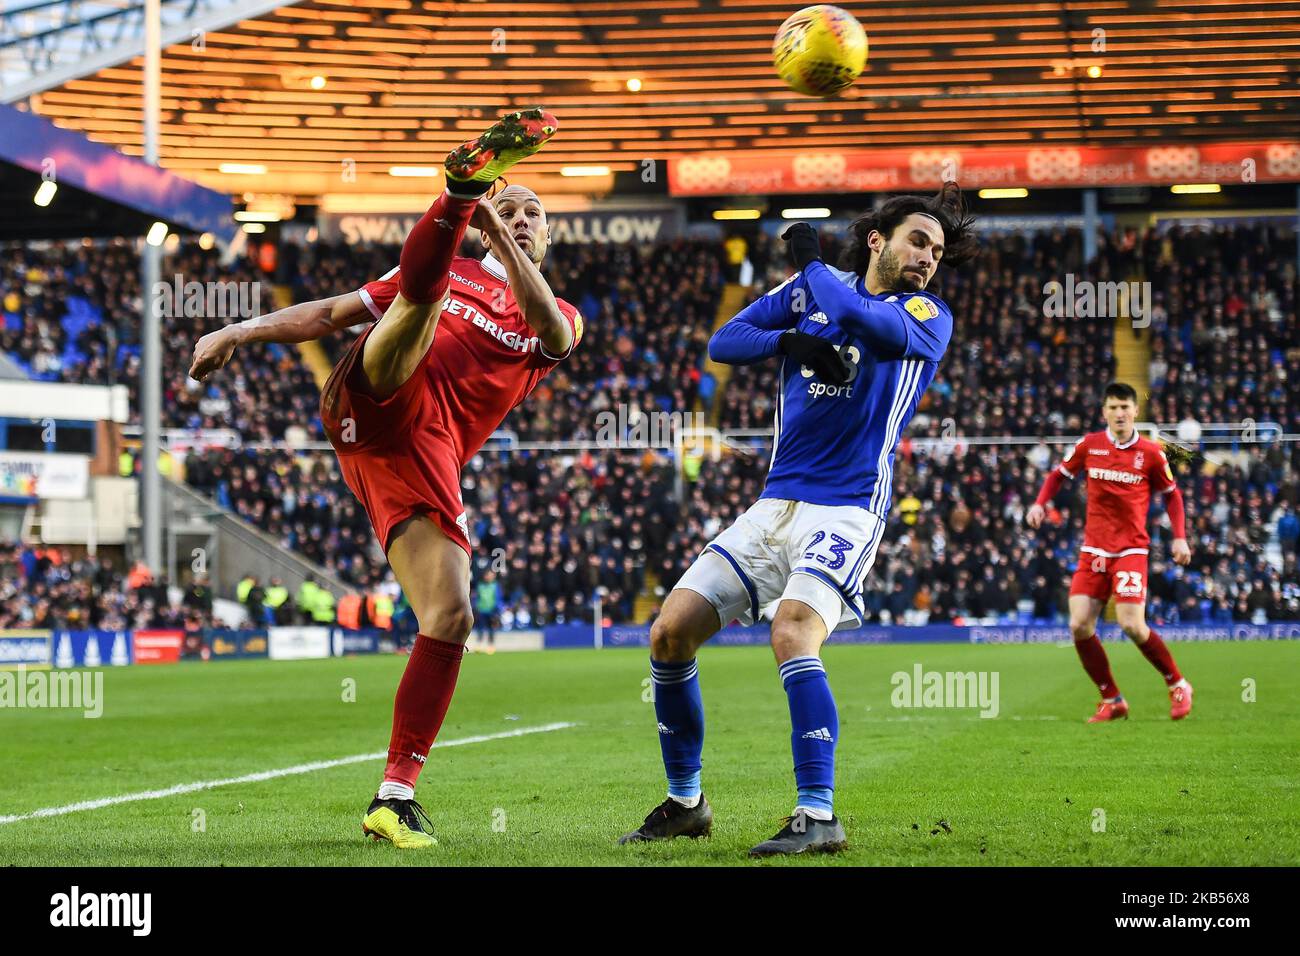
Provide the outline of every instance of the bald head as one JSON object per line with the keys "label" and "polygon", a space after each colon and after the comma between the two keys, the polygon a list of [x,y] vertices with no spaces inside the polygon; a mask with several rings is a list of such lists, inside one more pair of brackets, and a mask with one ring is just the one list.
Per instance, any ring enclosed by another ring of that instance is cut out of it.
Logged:
{"label": "bald head", "polygon": [[[509,185],[491,199],[491,203],[514,240],[532,261],[540,266],[545,256],[551,240],[546,214],[540,199],[531,189],[521,185]],[[491,252],[491,240],[484,234],[482,241],[486,248]]]}
{"label": "bald head", "polygon": [[492,200],[493,204],[498,206],[505,199],[521,202],[529,199],[541,206],[540,198],[532,190],[525,186],[511,184],[499,192]]}

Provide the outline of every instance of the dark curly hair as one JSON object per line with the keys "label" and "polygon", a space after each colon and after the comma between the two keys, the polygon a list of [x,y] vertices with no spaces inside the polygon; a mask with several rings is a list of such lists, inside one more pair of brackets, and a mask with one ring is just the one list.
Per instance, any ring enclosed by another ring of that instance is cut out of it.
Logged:
{"label": "dark curly hair", "polygon": [[974,217],[968,214],[962,191],[956,182],[946,182],[935,196],[929,198],[912,194],[892,197],[872,211],[856,219],[849,227],[849,242],[841,257],[838,267],[862,275],[866,275],[872,252],[866,240],[872,231],[878,231],[887,239],[891,238],[896,227],[913,213],[923,213],[934,217],[940,222],[944,235],[944,252],[940,264],[958,268],[973,260],[979,254],[979,244],[973,232]]}

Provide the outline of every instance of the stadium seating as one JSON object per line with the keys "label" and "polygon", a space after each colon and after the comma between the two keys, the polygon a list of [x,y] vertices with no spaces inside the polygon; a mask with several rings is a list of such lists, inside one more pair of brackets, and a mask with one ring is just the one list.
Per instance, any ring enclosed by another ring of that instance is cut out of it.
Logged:
{"label": "stadium seating", "polygon": [[178,600],[173,600],[173,589],[165,578],[155,581],[130,577],[115,569],[111,560],[73,559],[66,549],[28,547],[12,541],[0,541],[0,628],[125,630],[135,628],[175,628],[191,632],[214,626],[211,595],[202,579],[191,582]]}
{"label": "stadium seating", "polygon": [[1212,231],[1172,229],[1163,243],[1151,236],[1135,250],[1143,259],[1154,286],[1151,414],[1164,421],[1235,422],[1295,422],[1300,402],[1300,377],[1286,373],[1300,364],[1300,339],[1296,335],[1296,282],[1290,253],[1295,236],[1284,237],[1276,227],[1261,225],[1251,227],[1227,226]]}
{"label": "stadium seating", "polygon": [[[963,443],[962,438],[1075,434],[1094,427],[1101,389],[1116,370],[1111,320],[1047,319],[1042,308],[1044,283],[1082,268],[1076,230],[991,238],[977,267],[965,276],[946,275],[937,289],[958,316],[958,336],[900,451],[894,476],[895,510],[865,598],[873,621],[1062,620],[1065,593],[1081,537],[1079,489],[1062,494],[1050,525],[1031,533],[1021,520],[1059,446]],[[666,594],[708,540],[758,497],[771,441],[759,436],[749,452],[704,462],[678,502],[671,463],[654,452],[614,449],[580,453],[484,452],[467,467],[462,484],[481,578],[492,571],[500,592],[499,623],[505,628],[587,619],[599,588],[607,618],[628,621],[648,580]],[[1295,340],[1295,280],[1285,266],[1293,239],[1267,224],[1107,234],[1092,273],[1103,280],[1142,274],[1153,284],[1148,418],[1164,421],[1295,423],[1300,401],[1300,345]],[[725,278],[725,260],[716,242],[678,241],[650,246],[558,246],[546,266],[553,288],[583,311],[587,331],[581,350],[501,426],[522,441],[590,440],[602,409],[692,410],[711,397],[702,362]],[[1229,463],[1213,448],[1181,470],[1194,562],[1184,570],[1168,562],[1169,533],[1157,504],[1150,580],[1152,620],[1182,623],[1300,619],[1296,509],[1300,448],[1250,446],[1244,463]],[[126,245],[53,244],[8,247],[0,277],[0,346],[35,377],[84,382],[126,381],[135,395],[139,350],[135,319],[138,267]],[[391,580],[367,521],[341,480],[331,452],[245,449],[204,450],[187,456],[186,480],[282,542],[365,590]],[[170,427],[234,428],[245,442],[281,440],[291,425],[320,440],[316,386],[294,347],[242,349],[225,371],[200,388],[185,378],[192,345],[211,320],[167,318],[164,330],[165,406]],[[278,277],[300,301],[354,289],[397,262],[397,246],[317,247],[285,250]],[[717,397],[719,428],[770,429],[777,374],[772,363],[735,370]],[[243,262],[223,270],[214,254],[186,246],[165,261],[163,276],[266,282],[273,279]],[[788,273],[781,244],[764,237],[750,247],[757,296]],[[97,613],[65,587],[60,614]],[[25,584],[24,619],[30,621],[41,598]],[[347,338],[324,343],[336,356]]]}

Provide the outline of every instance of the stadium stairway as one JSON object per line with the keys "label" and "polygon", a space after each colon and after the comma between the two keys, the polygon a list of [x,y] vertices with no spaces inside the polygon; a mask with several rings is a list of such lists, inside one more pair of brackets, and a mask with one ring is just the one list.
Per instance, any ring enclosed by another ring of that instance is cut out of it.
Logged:
{"label": "stadium stairway", "polygon": [[[1116,318],[1113,334],[1113,352],[1116,362],[1115,380],[1131,384],[1140,398],[1139,419],[1149,410],[1146,406],[1149,395],[1149,370],[1151,333],[1150,328],[1137,329],[1133,327],[1133,318],[1122,316]],[[1129,276],[1128,282],[1140,282],[1142,276]]]}
{"label": "stadium stairway", "polygon": [[[643,587],[634,600],[633,621],[638,624],[646,623],[657,606],[661,606],[664,597],[658,593],[661,583],[656,573],[646,568]],[[722,397],[731,373],[731,367],[714,362],[706,357],[704,362],[703,371],[711,375],[716,383],[711,408],[705,410],[698,399],[695,411],[707,413],[710,426],[717,428],[722,406]],[[743,308],[750,288],[738,283],[727,283],[720,298],[713,328],[714,332]]]}
{"label": "stadium stairway", "polygon": [[633,624],[645,624],[649,619],[655,608],[662,604],[663,598],[657,592],[662,583],[655,572],[647,568],[644,577],[643,587],[634,600],[633,613]]}
{"label": "stadium stairway", "polygon": [[[720,298],[713,329],[715,331],[743,309],[750,287],[737,283],[727,283]],[[722,398],[731,373],[731,367],[714,362],[706,357],[703,370],[712,375],[716,383],[712,408],[708,410],[709,423],[713,427],[718,427],[722,406]]]}
{"label": "stadium stairway", "polygon": [[[1135,329],[1132,317],[1118,316],[1114,323],[1112,349],[1116,363],[1115,380],[1130,384],[1136,391],[1140,399],[1138,418],[1142,419],[1147,409],[1149,390],[1150,328]],[[1113,625],[1117,620],[1114,603],[1111,599],[1103,610],[1102,620]],[[1130,276],[1129,281],[1141,281],[1141,276]]]}
{"label": "stadium stairway", "polygon": [[[305,341],[297,345],[303,364],[310,370],[319,390],[323,389],[334,366],[318,341]],[[276,309],[283,309],[294,303],[290,286],[276,284],[273,288],[273,301]]]}
{"label": "stadium stairway", "polygon": [[178,557],[184,564],[189,564],[196,548],[203,549],[206,568],[218,594],[224,596],[233,592],[236,582],[246,574],[252,574],[264,583],[278,576],[294,594],[308,575],[312,575],[319,585],[332,593],[336,600],[354,589],[328,569],[285,547],[282,543],[233,512],[229,511],[185,484],[166,477],[162,480],[163,516],[169,549],[168,564],[173,567]]}

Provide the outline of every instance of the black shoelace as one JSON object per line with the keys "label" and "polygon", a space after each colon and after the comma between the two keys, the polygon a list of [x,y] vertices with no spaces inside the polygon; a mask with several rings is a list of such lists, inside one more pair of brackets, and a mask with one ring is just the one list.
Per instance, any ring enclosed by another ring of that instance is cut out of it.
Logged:
{"label": "black shoelace", "polygon": [[[413,800],[403,801],[405,805],[403,811],[398,818],[412,830],[427,833],[432,833],[433,827],[432,821],[422,806],[417,801]],[[421,825],[421,820],[427,825],[427,829]]]}

